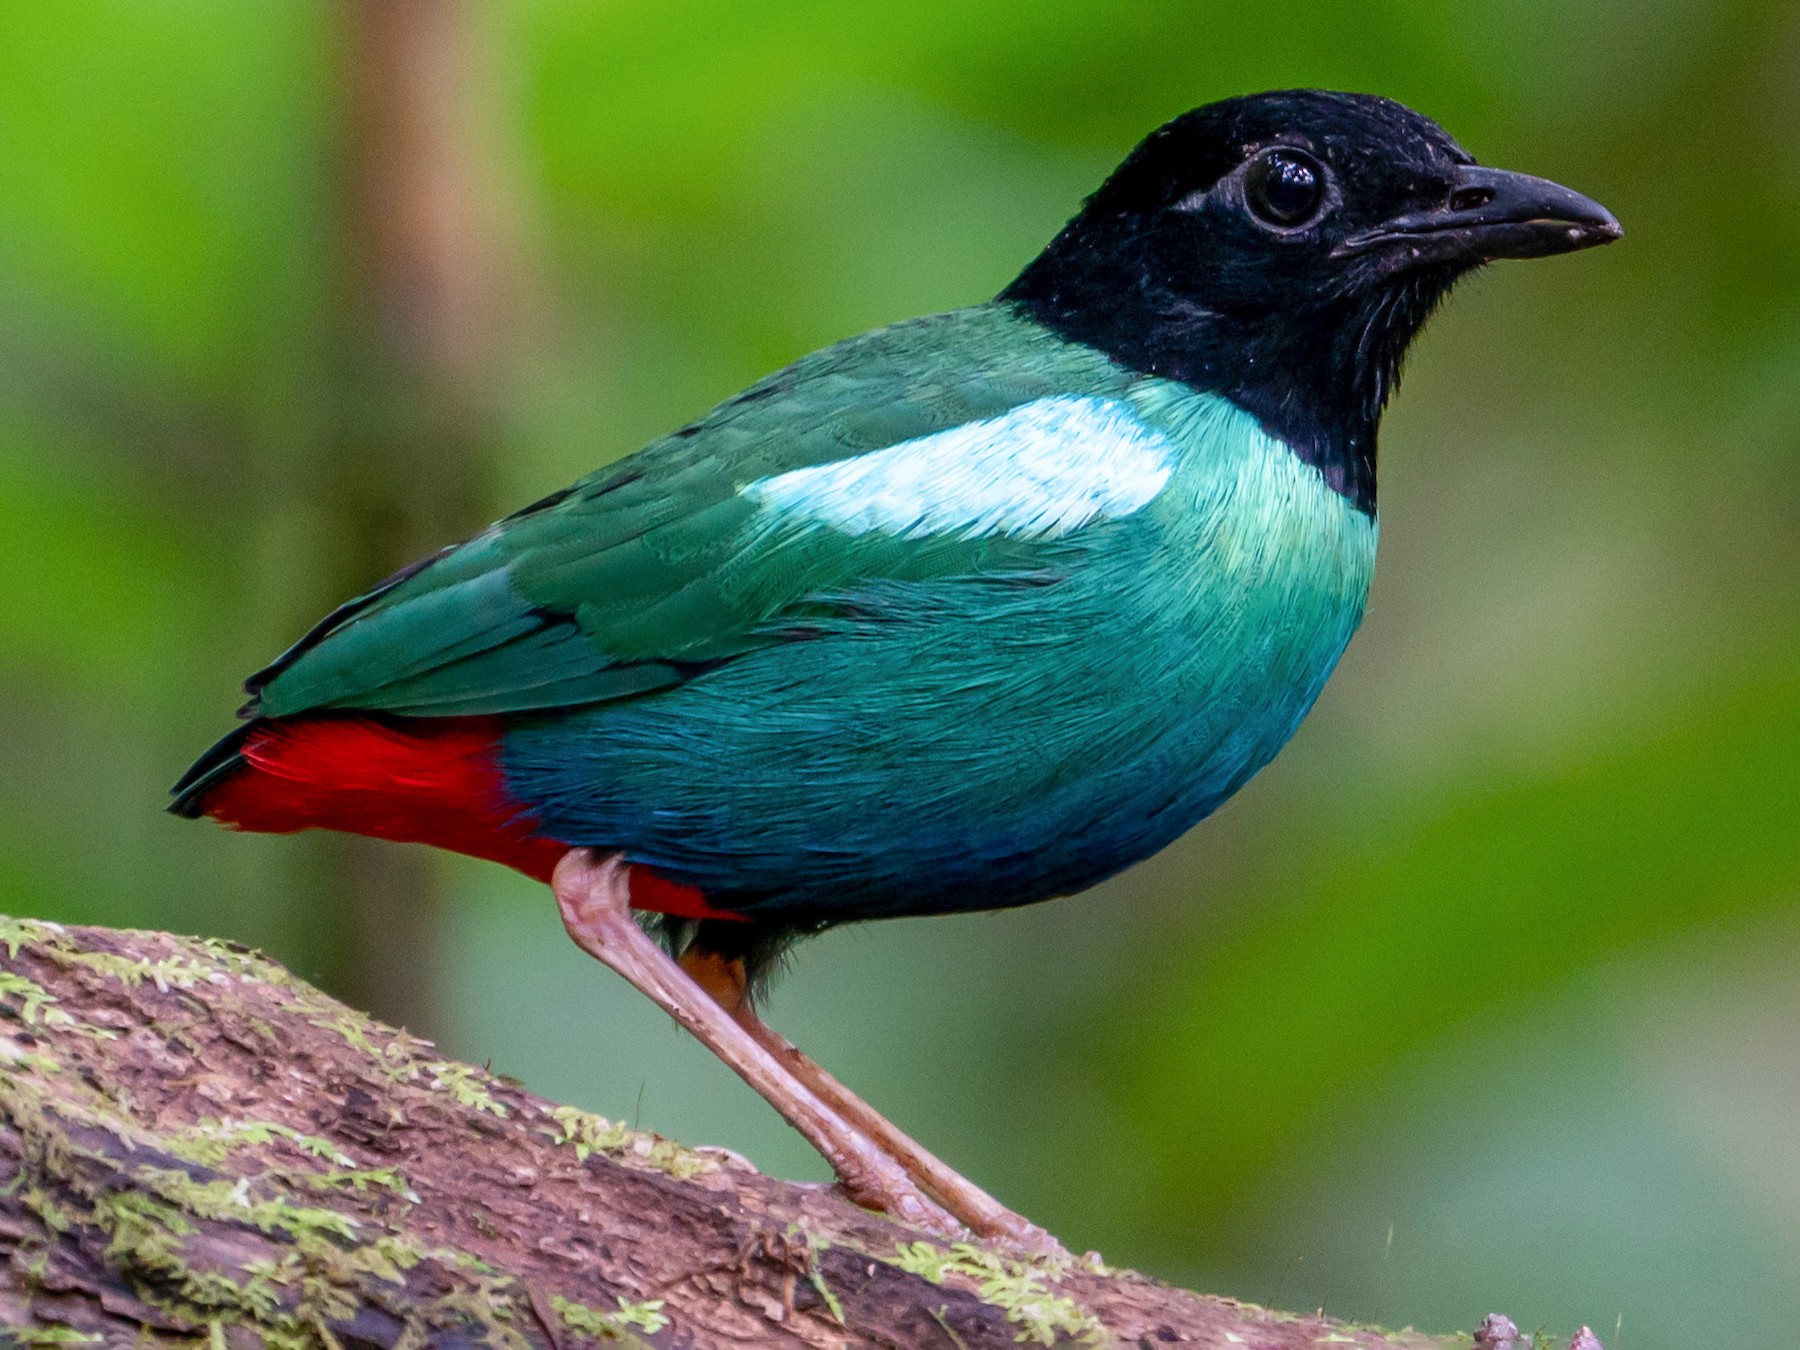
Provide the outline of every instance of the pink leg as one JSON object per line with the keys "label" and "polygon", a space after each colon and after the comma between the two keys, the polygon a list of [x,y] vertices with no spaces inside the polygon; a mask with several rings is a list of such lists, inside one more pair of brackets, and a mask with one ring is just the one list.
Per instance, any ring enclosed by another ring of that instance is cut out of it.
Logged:
{"label": "pink leg", "polygon": [[978,1235],[1004,1239],[1039,1252],[1060,1251],[1060,1244],[1047,1231],[1009,1209],[918,1144],[762,1020],[749,999],[743,964],[704,954],[681,958],[680,967],[796,1080],[899,1164],[911,1179]]}
{"label": "pink leg", "polygon": [[958,1219],[980,1236],[1002,1238],[1043,1253],[1062,1250],[1054,1236],[1006,1207],[918,1144],[777,1032],[748,1011],[753,1024],[745,1027],[791,1074],[901,1165],[906,1173]]}
{"label": "pink leg", "polygon": [[922,1193],[895,1162],[788,1073],[769,1050],[750,1036],[645,934],[630,913],[626,864],[617,856],[600,858],[584,848],[568,852],[555,867],[552,884],[566,929],[576,944],[620,974],[677,1020],[758,1092],[826,1158],[852,1200],[944,1236],[960,1235],[960,1225]]}

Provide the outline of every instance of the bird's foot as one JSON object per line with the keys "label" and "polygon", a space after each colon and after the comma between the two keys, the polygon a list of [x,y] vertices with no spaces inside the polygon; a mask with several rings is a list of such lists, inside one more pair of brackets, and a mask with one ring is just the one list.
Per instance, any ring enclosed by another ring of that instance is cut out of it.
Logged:
{"label": "bird's foot", "polygon": [[899,1165],[909,1179],[978,1237],[993,1239],[1034,1254],[1061,1254],[1065,1250],[1050,1233],[1014,1212],[932,1155],[761,1019],[751,999],[743,962],[710,951],[689,949],[677,963],[751,1038],[766,1049],[789,1074],[849,1125]]}
{"label": "bird's foot", "polygon": [[836,1189],[847,1199],[862,1208],[882,1213],[945,1239],[963,1239],[969,1234],[958,1220],[922,1192],[887,1155],[876,1152],[870,1157],[827,1157],[837,1177]]}
{"label": "bird's foot", "polygon": [[915,1184],[900,1164],[822,1101],[702,989],[638,926],[629,909],[628,868],[622,858],[575,848],[562,857],[551,881],[566,930],[577,945],[619,973],[676,1019],[780,1112],[830,1163],[845,1194],[856,1203],[944,1237],[963,1237],[963,1225]]}

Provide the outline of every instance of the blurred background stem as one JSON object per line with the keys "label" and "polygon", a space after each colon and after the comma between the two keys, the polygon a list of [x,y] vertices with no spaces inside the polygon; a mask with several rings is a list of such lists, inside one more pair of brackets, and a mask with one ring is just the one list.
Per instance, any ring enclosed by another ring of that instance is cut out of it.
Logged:
{"label": "blurred background stem", "polygon": [[[342,7],[341,187],[337,218],[339,268],[328,429],[309,477],[318,515],[332,523],[332,544],[308,568],[316,587],[294,631],[394,570],[481,527],[488,512],[487,458],[496,434],[496,371],[519,306],[498,157],[483,153],[495,124],[469,6],[456,0],[354,0]],[[390,1022],[422,1030],[437,1024],[432,1000],[440,986],[442,879],[432,854],[349,837],[332,837],[316,843],[314,896],[302,899],[324,944],[318,975],[325,988]]]}

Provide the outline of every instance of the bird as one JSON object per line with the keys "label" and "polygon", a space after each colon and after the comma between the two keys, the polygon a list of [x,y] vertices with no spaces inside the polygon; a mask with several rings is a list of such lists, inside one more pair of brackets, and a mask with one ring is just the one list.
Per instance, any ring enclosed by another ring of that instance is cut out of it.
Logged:
{"label": "bird", "polygon": [[501,862],[551,885],[568,934],[692,1030],[820,1149],[852,1200],[928,1231],[1053,1246],[1054,1239],[923,1149],[761,1020],[767,976],[801,938],[853,921],[1001,909],[1080,892],[1159,851],[1207,817],[1271,760],[1305,718],[1361,620],[1377,554],[1377,431],[1409,345],[1458,280],[1495,260],[1567,253],[1621,238],[1618,220],[1597,202],[1542,178],[1481,166],[1430,118],[1379,96],[1299,89],[1237,96],[1178,115],[1144,138],[1017,277],[985,303],[882,327],[801,357],[664,437],[391,576],[332,612],[247,682],[243,720],[177,782],[169,810],[256,832],[337,829]]}

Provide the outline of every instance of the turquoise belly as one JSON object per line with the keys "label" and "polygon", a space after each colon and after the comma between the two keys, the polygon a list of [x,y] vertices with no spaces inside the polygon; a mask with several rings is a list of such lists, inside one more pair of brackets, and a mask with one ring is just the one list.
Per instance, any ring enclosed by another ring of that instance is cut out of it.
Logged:
{"label": "turquoise belly", "polygon": [[506,733],[504,767],[516,797],[532,803],[546,834],[569,843],[618,848],[725,903],[794,922],[1001,907],[1080,890],[1160,849],[1217,807],[1275,755],[1310,708],[1359,621],[1373,565],[1376,526],[1228,401],[1148,380],[1130,394],[1143,419],[1170,435],[1182,453],[1168,487],[1142,512],[1079,531],[1056,578],[993,577],[875,586],[852,609],[865,617],[830,625],[818,639],[758,651],[659,697],[521,721]]}

